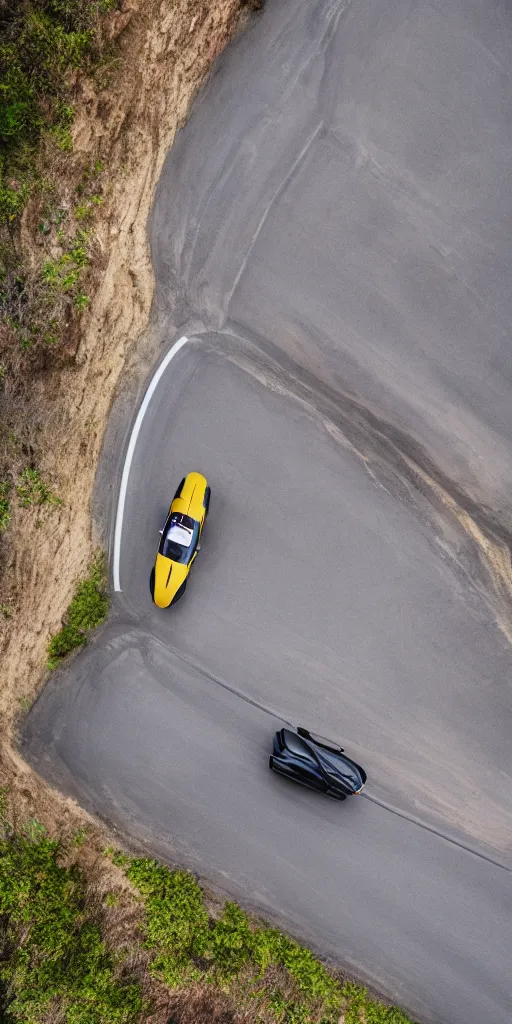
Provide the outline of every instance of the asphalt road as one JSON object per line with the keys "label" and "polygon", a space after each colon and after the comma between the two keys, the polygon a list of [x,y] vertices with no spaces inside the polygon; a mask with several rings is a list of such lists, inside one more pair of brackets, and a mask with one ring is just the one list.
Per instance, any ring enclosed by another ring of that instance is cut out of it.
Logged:
{"label": "asphalt road", "polygon": [[200,317],[206,324],[254,336],[263,347],[271,344],[338,390],[350,391],[427,446],[437,465],[474,494],[477,500],[502,512],[510,529],[512,459],[511,350],[512,292],[510,285],[512,193],[508,183],[512,158],[510,75],[512,64],[512,14],[507,0],[447,0],[443,3],[414,0],[270,0],[266,13],[226,55],[170,155],[163,173],[153,217],[153,251],[163,308],[179,294],[183,319]]}
{"label": "asphalt road", "polygon": [[510,997],[510,874],[361,797],[340,805],[282,781],[267,770],[271,733],[283,720],[239,698],[186,664],[146,630],[114,621],[77,662],[71,680],[56,679],[48,685],[29,723],[26,743],[31,757],[43,774],[157,855],[185,863],[249,906],[278,920],[298,936],[354,970],[423,1019],[460,1024],[509,1024],[512,1008]]}
{"label": "asphalt road", "polygon": [[[22,748],[43,774],[157,854],[182,861],[362,975],[422,1018],[453,1024],[504,1024],[510,1021],[512,773],[510,742],[512,717],[509,579],[503,544],[510,526],[511,411],[509,191],[505,180],[512,153],[509,83],[512,19],[505,3],[312,3],[273,2],[223,58],[166,162],[152,219],[153,255],[158,278],[157,320],[166,347],[180,326],[190,337],[156,388],[140,432],[129,479],[121,542],[120,587],[110,624],[71,668],[48,685],[26,721]],[[368,770],[367,796],[338,806],[275,779],[265,768],[272,731],[284,719],[338,738]],[[152,607],[147,583],[160,526],[176,483],[190,467],[204,471],[212,484],[212,505],[201,551],[183,601],[167,615]],[[106,445],[99,481],[118,480],[122,447]]]}
{"label": "asphalt road", "polygon": [[[24,751],[45,776],[158,855],[184,863],[255,908],[271,915],[423,1018],[462,1024],[509,1021],[511,795],[509,774],[510,698],[504,683],[510,677],[511,653],[477,590],[433,530],[426,502],[399,500],[317,411],[284,390],[286,379],[259,360],[257,368],[213,336],[188,342],[159,384],[140,433],[129,482],[121,546],[121,593],[115,600],[113,620],[65,675],[49,683],[26,721]],[[151,602],[148,576],[173,483],[192,465],[208,471],[213,491],[203,544],[184,599],[164,615]],[[337,806],[271,776],[266,765],[273,731],[282,721],[309,726],[340,741],[368,770],[366,797]]]}

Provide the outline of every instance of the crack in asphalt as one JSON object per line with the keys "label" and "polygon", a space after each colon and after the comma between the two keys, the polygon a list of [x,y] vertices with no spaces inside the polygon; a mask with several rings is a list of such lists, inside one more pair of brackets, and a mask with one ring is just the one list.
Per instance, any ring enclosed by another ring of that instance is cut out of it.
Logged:
{"label": "crack in asphalt", "polygon": [[324,128],[323,122],[320,121],[309,136],[284,177],[270,198],[262,214],[230,289],[227,293],[224,302],[224,312],[219,326],[221,330],[227,320],[230,304],[247,267],[251,254],[264,227],[270,213],[305,160],[312,146]]}
{"label": "crack in asphalt", "polygon": [[379,806],[396,816],[408,821],[422,829],[435,835],[447,842],[500,869],[512,874],[512,868],[500,861],[479,851],[467,844],[428,824],[421,819],[413,815],[404,812],[390,804],[368,793],[361,793],[362,797]]}

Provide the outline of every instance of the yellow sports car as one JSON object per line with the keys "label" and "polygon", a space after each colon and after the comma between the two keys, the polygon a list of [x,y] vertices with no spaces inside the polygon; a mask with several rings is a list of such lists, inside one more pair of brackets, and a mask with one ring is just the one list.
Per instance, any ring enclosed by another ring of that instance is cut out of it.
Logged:
{"label": "yellow sports car", "polygon": [[150,578],[150,587],[154,603],[161,608],[167,607],[179,600],[185,590],[189,572],[200,548],[200,541],[210,502],[210,488],[204,476],[196,472],[191,472],[181,481],[171,505],[164,528],[160,531],[161,539],[154,568]]}

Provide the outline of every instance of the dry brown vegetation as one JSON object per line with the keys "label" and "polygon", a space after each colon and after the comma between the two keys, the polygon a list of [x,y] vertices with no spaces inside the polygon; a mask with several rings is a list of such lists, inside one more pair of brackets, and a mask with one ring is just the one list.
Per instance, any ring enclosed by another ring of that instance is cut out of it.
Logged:
{"label": "dry brown vegetation", "polygon": [[[0,535],[1,781],[17,788],[30,805],[30,812],[64,822],[75,811],[48,791],[21,760],[12,747],[13,727],[20,709],[25,709],[45,679],[47,639],[58,629],[76,583],[91,560],[96,545],[90,511],[92,487],[106,420],[120,375],[141,361],[149,365],[154,355],[148,324],[153,292],[153,278],[146,237],[148,213],[164,157],[214,59],[240,24],[241,0],[175,0],[122,0],[120,8],[106,15],[103,22],[103,58],[87,76],[73,71],[68,82],[75,117],[71,125],[72,149],[59,147],[52,135],[43,136],[38,157],[39,183],[11,236],[23,269],[23,301],[16,311],[17,291],[11,287],[0,336],[0,477],[9,493],[11,522]],[[33,500],[23,508],[16,492],[26,469],[36,472],[50,495],[61,502]]]}
{"label": "dry brown vegetation", "polygon": [[[59,834],[65,846],[79,828],[86,828],[85,842],[73,853],[88,879],[89,900],[97,904],[107,933],[118,950],[124,945],[152,1003],[151,1024],[164,1024],[172,1014],[182,1021],[236,1021],[229,1000],[201,985],[190,995],[172,994],[150,977],[137,934],[138,913],[124,875],[101,855],[110,837],[75,804],[51,790],[21,759],[13,742],[17,716],[25,710],[46,678],[47,644],[60,625],[76,584],[92,557],[96,546],[90,512],[92,487],[105,424],[122,370],[154,355],[147,331],[153,292],[153,279],[145,229],[153,194],[166,153],[212,63],[239,25],[244,4],[239,0],[124,0],[103,20],[97,45],[104,55],[92,74],[71,73],[67,84],[74,109],[71,149],[46,132],[37,153],[38,182],[20,220],[8,227],[7,279],[0,328],[0,485],[0,498],[9,502],[10,522],[0,534],[0,785],[9,789],[11,810],[20,822],[36,818],[52,834]],[[17,491],[29,469],[60,502],[40,501],[37,487],[30,503],[23,505]],[[79,279],[62,288],[62,274],[79,269]],[[104,906],[103,895],[112,888],[118,895],[113,907]],[[22,269],[23,288],[16,287]]]}
{"label": "dry brown vegetation", "polygon": [[[75,854],[89,881],[91,897],[101,903],[104,889],[129,889],[122,873],[101,855],[109,834],[71,801],[54,792],[25,764],[12,743],[18,714],[25,710],[46,678],[47,640],[59,627],[78,579],[90,562],[96,546],[90,512],[90,499],[102,436],[115,388],[125,367],[152,356],[151,340],[146,335],[153,292],[153,279],[145,226],[164,157],[213,61],[240,24],[241,0],[163,0],[123,0],[120,9],[107,16],[103,29],[108,43],[108,57],[92,77],[73,74],[70,86],[75,115],[71,129],[73,150],[61,149],[51,136],[44,137],[38,159],[40,182],[10,237],[24,271],[23,304],[14,287],[0,327],[0,480],[8,484],[11,523],[0,535],[0,785],[8,788],[19,822],[36,818],[66,843],[78,828],[87,827],[86,841]],[[171,994],[148,975],[144,955],[134,937],[137,914],[132,900],[121,898],[113,908],[102,907],[107,931],[117,946],[131,943],[131,957],[138,959],[144,990],[153,999],[152,1024],[165,1024],[173,1007],[177,1019],[205,1020],[228,1021],[229,1001],[204,987],[188,997]],[[58,262],[82,230],[87,232],[86,257],[78,288],[49,290],[42,286],[42,269],[48,261]],[[62,504],[36,503],[22,508],[15,491],[26,468],[35,469]],[[21,343],[33,325],[41,329],[28,345]],[[78,290],[91,298],[81,306],[75,301]],[[55,343],[43,337],[45,331],[56,334]]]}

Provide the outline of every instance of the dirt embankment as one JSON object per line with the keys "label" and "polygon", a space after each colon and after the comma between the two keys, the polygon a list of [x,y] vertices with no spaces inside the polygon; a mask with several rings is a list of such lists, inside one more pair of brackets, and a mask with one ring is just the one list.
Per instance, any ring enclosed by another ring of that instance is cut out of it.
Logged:
{"label": "dirt embankment", "polygon": [[[128,0],[123,8],[110,17],[109,31],[117,40],[118,64],[107,88],[98,90],[89,82],[77,83],[76,113],[73,130],[73,156],[86,162],[100,157],[108,178],[102,204],[93,226],[93,242],[96,253],[95,290],[69,357],[36,384],[42,411],[39,444],[41,475],[51,480],[63,502],[40,513],[35,509],[13,516],[5,577],[12,603],[12,615],[1,622],[0,747],[0,785],[10,785],[21,809],[37,815],[46,825],[72,824],[82,812],[51,794],[15,752],[12,742],[16,716],[31,701],[45,678],[47,638],[58,629],[78,578],[90,561],[95,547],[90,507],[95,472],[107,418],[118,380],[148,324],[154,284],[147,239],[148,214],[165,155],[213,61],[238,28],[246,6],[239,0]],[[23,224],[24,248],[30,253],[33,215],[28,207]]]}

